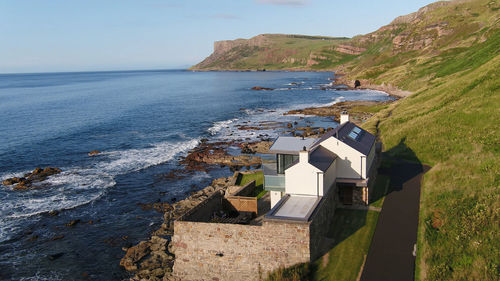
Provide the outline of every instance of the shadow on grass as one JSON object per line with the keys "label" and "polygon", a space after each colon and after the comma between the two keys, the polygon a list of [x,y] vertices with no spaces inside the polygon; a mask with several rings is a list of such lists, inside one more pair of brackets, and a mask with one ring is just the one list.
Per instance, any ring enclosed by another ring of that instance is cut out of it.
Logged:
{"label": "shadow on grass", "polygon": [[[402,190],[403,184],[424,171],[424,168],[415,153],[405,144],[406,138],[403,138],[399,143],[399,144],[387,151],[381,153],[381,159],[380,166],[377,173],[377,180],[370,198],[370,203],[375,202],[393,192]],[[389,181],[387,189],[386,187],[385,179]]]}

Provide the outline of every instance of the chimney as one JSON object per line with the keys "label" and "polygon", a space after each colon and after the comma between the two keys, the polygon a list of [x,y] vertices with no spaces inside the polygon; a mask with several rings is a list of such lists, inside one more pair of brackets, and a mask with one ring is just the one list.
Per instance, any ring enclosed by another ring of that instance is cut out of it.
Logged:
{"label": "chimney", "polygon": [[301,150],[299,153],[299,162],[302,162],[307,163],[309,159],[309,153],[304,145],[302,152]]}
{"label": "chimney", "polygon": [[345,124],[343,123],[349,122],[349,113],[348,115],[347,111],[342,111],[340,115],[340,124]]}

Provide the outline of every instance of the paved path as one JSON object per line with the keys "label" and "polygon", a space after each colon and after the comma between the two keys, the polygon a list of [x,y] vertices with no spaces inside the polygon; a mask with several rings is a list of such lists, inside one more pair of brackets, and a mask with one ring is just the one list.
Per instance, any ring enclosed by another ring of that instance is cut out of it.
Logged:
{"label": "paved path", "polygon": [[388,172],[391,178],[391,191],[386,197],[378,221],[372,242],[360,280],[363,281],[389,281],[393,280],[397,281],[414,280],[415,261],[414,250],[417,238],[420,189],[421,178],[424,171],[423,167],[419,164],[404,162],[393,163],[392,167]]}

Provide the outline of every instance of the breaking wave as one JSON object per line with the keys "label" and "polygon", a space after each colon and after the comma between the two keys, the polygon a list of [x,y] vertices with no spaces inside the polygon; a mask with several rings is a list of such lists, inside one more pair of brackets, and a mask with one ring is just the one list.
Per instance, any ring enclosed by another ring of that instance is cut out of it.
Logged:
{"label": "breaking wave", "polygon": [[172,160],[177,155],[195,147],[199,143],[198,138],[185,141],[177,142],[166,142],[155,144],[148,148],[105,152],[100,154],[96,163],[88,167],[73,167],[63,168],[63,172],[52,176],[40,183],[35,184],[41,189],[18,192],[9,191],[10,187],[4,187],[0,191],[3,196],[2,203],[0,207],[0,242],[12,238],[11,234],[19,230],[24,219],[33,216],[55,210],[72,209],[92,202],[103,196],[109,188],[115,185],[115,176],[143,169]]}

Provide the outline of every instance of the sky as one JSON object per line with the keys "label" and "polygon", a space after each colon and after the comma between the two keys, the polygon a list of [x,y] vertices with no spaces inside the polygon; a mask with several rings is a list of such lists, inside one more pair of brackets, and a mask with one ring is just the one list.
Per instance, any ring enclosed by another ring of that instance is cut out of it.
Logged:
{"label": "sky", "polygon": [[0,73],[121,70],[186,68],[199,62],[212,53],[214,41],[248,38],[264,33],[278,33],[350,37],[371,32],[391,22],[395,17],[413,12],[434,1],[424,0],[403,1],[399,0],[353,0],[349,1],[325,0],[116,0],[0,0]]}

